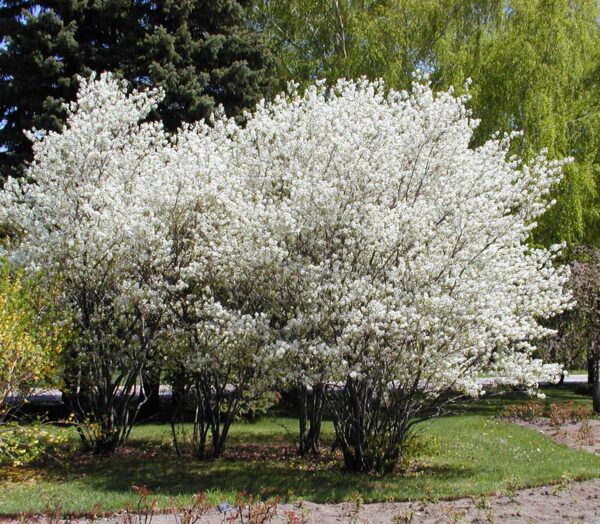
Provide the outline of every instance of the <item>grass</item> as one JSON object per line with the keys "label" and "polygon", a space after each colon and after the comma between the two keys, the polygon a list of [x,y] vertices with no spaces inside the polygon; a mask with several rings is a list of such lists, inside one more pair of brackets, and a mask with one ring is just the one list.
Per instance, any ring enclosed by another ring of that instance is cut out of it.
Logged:
{"label": "grass", "polygon": [[[518,395],[507,399],[492,398],[465,406],[461,414],[422,423],[421,452],[405,474],[377,476],[345,473],[340,469],[339,458],[328,453],[320,462],[296,459],[292,440],[297,422],[293,419],[266,419],[254,424],[236,424],[232,430],[228,456],[220,460],[200,461],[176,457],[171,453],[169,428],[165,425],[145,425],[135,428],[129,446],[118,455],[111,457],[96,457],[77,453],[60,464],[46,464],[21,470],[18,479],[0,470],[0,511],[2,515],[14,515],[20,512],[40,512],[46,507],[61,506],[66,513],[87,513],[99,504],[102,511],[113,511],[137,504],[137,496],[131,489],[132,485],[147,485],[160,508],[167,508],[176,503],[187,503],[194,494],[204,490],[211,503],[234,500],[237,492],[242,491],[264,499],[280,497],[284,500],[304,499],[319,502],[337,502],[352,499],[359,493],[365,502],[447,498],[482,495],[522,487],[558,482],[565,478],[588,478],[600,476],[600,457],[564,447],[533,431],[497,421],[494,417],[508,403],[522,400]],[[546,392],[552,400],[573,400],[581,404],[590,400],[568,390],[555,388]],[[332,440],[332,426],[325,424],[325,440]]]}
{"label": "grass", "polygon": [[574,368],[576,369],[569,370],[569,374],[572,375],[586,375],[588,374],[588,370],[583,368]]}

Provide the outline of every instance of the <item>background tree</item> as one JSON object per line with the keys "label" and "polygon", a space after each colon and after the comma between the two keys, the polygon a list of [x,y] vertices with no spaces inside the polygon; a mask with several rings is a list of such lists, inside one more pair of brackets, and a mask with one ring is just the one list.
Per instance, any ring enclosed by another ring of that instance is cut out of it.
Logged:
{"label": "background tree", "polygon": [[592,389],[593,409],[595,413],[600,413],[600,264],[600,252],[596,249],[590,249],[586,251],[580,251],[578,260],[573,263],[570,287],[576,301],[573,316],[568,326],[568,338],[572,346],[582,347],[587,354],[588,367],[591,377]]}
{"label": "background tree", "polygon": [[566,168],[564,179],[552,195],[558,202],[541,219],[532,239],[545,245],[564,240],[570,245],[596,242],[598,238],[598,206],[596,188],[600,167],[600,66],[600,5],[594,0],[511,0],[507,1],[457,2],[446,12],[441,12],[444,33],[434,41],[431,63],[432,78],[437,86],[461,85],[466,77],[472,78],[474,87],[470,106],[481,121],[474,137],[474,144],[479,144],[490,137],[495,130],[507,131],[524,130],[523,139],[515,141],[511,151],[526,159],[546,147],[551,158],[572,157],[576,160]]}
{"label": "background tree", "polygon": [[271,89],[271,57],[259,34],[247,28],[243,1],[228,0],[113,0],[86,2],[67,0],[54,1],[4,0],[0,7],[0,37],[4,45],[0,48],[0,116],[5,122],[0,131],[0,175],[22,173],[23,163],[31,159],[31,144],[22,132],[31,128],[59,130],[66,115],[62,104],[75,98],[78,85],[77,75],[88,76],[93,71],[111,71],[127,79],[136,87],[146,86],[161,87],[165,93],[164,99],[152,116],[161,118],[167,129],[172,130],[181,124],[207,117],[221,103],[229,116],[240,115],[243,110],[250,109]]}
{"label": "background tree", "polygon": [[575,253],[576,259],[572,262],[569,280],[566,287],[571,294],[574,302],[574,307],[552,320],[552,327],[558,331],[557,335],[546,340],[542,346],[544,358],[553,362],[560,362],[568,369],[574,366],[583,367],[588,366],[588,380],[592,385],[593,408],[596,413],[600,413],[600,253],[598,249],[580,247]]}
{"label": "background tree", "polygon": [[408,88],[416,69],[429,73],[435,90],[443,90],[452,85],[459,90],[467,78],[474,79],[469,106],[481,121],[473,137],[473,145],[480,145],[495,132],[525,131],[522,139],[513,141],[511,152],[528,158],[546,147],[550,158],[574,157],[576,161],[566,168],[563,180],[550,198],[556,198],[557,204],[542,219],[531,240],[547,246],[560,240],[572,245],[598,242],[598,206],[596,187],[600,166],[600,8],[596,0],[386,0],[254,0],[253,12],[259,28],[267,34],[276,55],[281,80],[292,79],[306,83],[318,77],[334,81],[339,77],[354,78],[364,75],[371,79],[382,78],[393,88]]}

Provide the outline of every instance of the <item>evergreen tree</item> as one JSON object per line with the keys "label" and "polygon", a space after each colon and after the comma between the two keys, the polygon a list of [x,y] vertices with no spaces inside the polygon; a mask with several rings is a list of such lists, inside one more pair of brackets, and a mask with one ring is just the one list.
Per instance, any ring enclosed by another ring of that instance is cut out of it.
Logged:
{"label": "evergreen tree", "polygon": [[168,129],[173,130],[183,122],[208,117],[218,104],[222,104],[228,115],[235,116],[252,107],[271,90],[272,59],[260,36],[247,25],[244,1],[223,0],[5,0],[0,4],[0,34],[4,45],[0,49],[0,109],[4,123],[0,133],[0,172],[2,176],[19,174],[25,161],[31,160],[31,146],[22,132],[31,128],[58,130],[65,116],[62,104],[75,98],[79,75],[87,76],[93,71],[112,71],[130,81],[133,86],[160,86],[166,91],[166,97],[153,116],[162,118]]}

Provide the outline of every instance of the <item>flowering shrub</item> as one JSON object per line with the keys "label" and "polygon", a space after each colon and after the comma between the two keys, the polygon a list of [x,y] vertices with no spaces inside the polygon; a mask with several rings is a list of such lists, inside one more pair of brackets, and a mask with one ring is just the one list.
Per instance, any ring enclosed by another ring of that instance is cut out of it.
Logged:
{"label": "flowering shrub", "polygon": [[451,393],[481,395],[476,376],[490,370],[503,383],[535,387],[538,380],[553,379],[561,369],[532,358],[536,340],[552,332],[539,322],[567,308],[570,297],[561,290],[569,272],[552,264],[560,248],[532,249],[526,242],[538,216],[549,206],[545,196],[560,178],[562,162],[547,160],[543,154],[527,165],[506,156],[511,137],[500,137],[474,149],[469,146],[477,122],[469,117],[464,98],[449,91],[434,95],[427,84],[416,83],[411,93],[389,90],[381,83],[340,81],[331,89],[319,82],[301,95],[294,90],[258,107],[244,127],[218,113],[211,122],[187,126],[169,138],[158,123],[140,123],[160,96],[154,92],[130,94],[108,74],[95,81],[84,82],[64,132],[36,139],[36,158],[27,175],[36,182],[22,185],[10,180],[1,196],[4,218],[20,239],[12,253],[32,271],[42,267],[63,285],[62,304],[73,313],[78,338],[76,376],[90,378],[83,385],[93,415],[106,434],[103,447],[114,448],[128,433],[136,383],[150,356],[161,350],[181,388],[196,404],[199,456],[210,431],[214,455],[221,454],[231,421],[247,405],[280,382],[317,386],[331,411],[346,467],[358,470],[388,470],[395,466],[414,422],[436,414]]}
{"label": "flowering shrub", "polygon": [[0,196],[2,221],[15,240],[10,250],[12,260],[22,263],[30,273],[44,272],[40,283],[59,290],[55,300],[56,307],[71,317],[76,340],[65,348],[65,400],[71,406],[84,430],[88,420],[101,426],[101,431],[81,431],[85,445],[98,451],[112,451],[125,439],[142,401],[135,388],[152,347],[160,315],[150,282],[156,273],[155,264],[160,258],[162,237],[156,237],[152,203],[154,172],[160,165],[158,155],[166,139],[159,124],[139,122],[156,105],[157,93],[126,95],[124,85],[106,77],[97,81],[82,81],[77,102],[68,106],[68,119],[62,133],[31,134],[35,157],[23,180],[8,179]]}
{"label": "flowering shrub", "polygon": [[328,383],[326,399],[334,414],[337,437],[348,468],[364,470],[393,468],[410,427],[417,419],[430,416],[451,390],[478,396],[477,373],[488,368],[506,384],[521,383],[533,388],[538,379],[556,377],[560,368],[531,359],[535,340],[551,332],[538,321],[563,310],[569,301],[561,288],[569,273],[551,263],[558,249],[530,249],[525,243],[536,219],[549,205],[543,198],[560,177],[561,162],[550,162],[542,155],[529,166],[507,156],[510,136],[493,140],[476,149],[468,147],[476,124],[465,109],[465,100],[447,92],[434,95],[427,85],[415,84],[412,93],[389,91],[380,83],[340,81],[331,90],[319,83],[301,95],[293,92],[259,108],[245,128],[229,131],[235,157],[229,169],[244,180],[264,221],[261,225],[265,245],[276,245],[281,252],[272,269],[265,272],[271,284],[269,300],[278,319],[285,319],[280,332],[287,362],[291,364],[290,378],[297,376],[306,383]]}

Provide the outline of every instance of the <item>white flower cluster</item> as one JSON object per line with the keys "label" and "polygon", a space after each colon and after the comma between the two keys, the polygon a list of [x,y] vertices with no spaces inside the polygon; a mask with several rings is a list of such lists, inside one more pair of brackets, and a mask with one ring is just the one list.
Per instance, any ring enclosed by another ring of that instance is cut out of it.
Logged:
{"label": "white flower cluster", "polygon": [[412,93],[389,91],[380,83],[340,81],[329,91],[320,83],[303,94],[279,97],[273,104],[260,106],[245,128],[236,130],[231,140],[236,157],[230,168],[249,186],[266,242],[282,250],[268,274],[275,291],[271,301],[288,314],[284,332],[293,369],[307,380],[344,381],[346,376],[362,377],[373,382],[409,386],[417,379],[431,393],[452,387],[477,395],[476,374],[492,365],[503,380],[529,384],[561,371],[531,359],[535,340],[549,333],[538,321],[563,310],[569,300],[562,290],[568,271],[552,266],[557,249],[532,249],[525,244],[537,217],[548,207],[544,197],[560,177],[562,162],[550,162],[542,155],[529,167],[507,157],[509,138],[491,141],[477,149],[468,148],[475,124],[465,109],[465,98],[454,97],[451,92],[434,95],[428,85],[415,84]]}
{"label": "white flower cluster", "polygon": [[569,299],[562,290],[568,271],[552,264],[557,251],[528,247],[527,237],[547,205],[544,197],[560,177],[562,163],[548,161],[543,155],[528,166],[506,156],[510,138],[495,139],[476,149],[468,147],[477,122],[469,118],[464,99],[449,92],[434,94],[427,84],[416,83],[411,93],[390,91],[381,83],[340,81],[330,90],[320,82],[301,95],[294,90],[258,107],[243,127],[219,114],[210,125],[197,123],[168,138],[160,124],[143,121],[161,95],[154,92],[126,94],[125,87],[108,75],[82,82],[77,103],[72,105],[65,130],[36,139],[35,158],[24,183],[9,181],[1,195],[2,218],[19,236],[11,255],[59,282],[71,296],[85,289],[109,293],[111,301],[161,314],[162,329],[194,338],[187,365],[244,369],[256,365],[261,379],[281,376],[312,382],[365,378],[379,384],[420,385],[434,393],[453,388],[477,395],[476,373],[491,366],[507,380],[530,383],[559,371],[531,359],[536,339],[549,334],[539,321],[565,309]]}
{"label": "white flower cluster", "polygon": [[[0,195],[0,218],[13,234],[15,244],[10,251],[12,258],[32,271],[42,271],[48,285],[58,284],[62,290],[62,306],[71,309],[82,346],[107,348],[118,345],[113,338],[116,332],[129,333],[131,340],[144,336],[143,329],[127,329],[127,323],[139,324],[134,317],[154,315],[159,301],[152,277],[165,252],[162,218],[156,205],[161,188],[157,174],[161,167],[155,160],[165,154],[168,142],[160,124],[140,122],[157,103],[160,93],[155,92],[126,94],[126,86],[107,75],[98,80],[81,81],[77,102],[68,106],[68,121],[62,133],[29,134],[34,143],[34,160],[28,169],[24,181],[9,179]],[[104,341],[98,342],[99,332],[105,335]]]}

